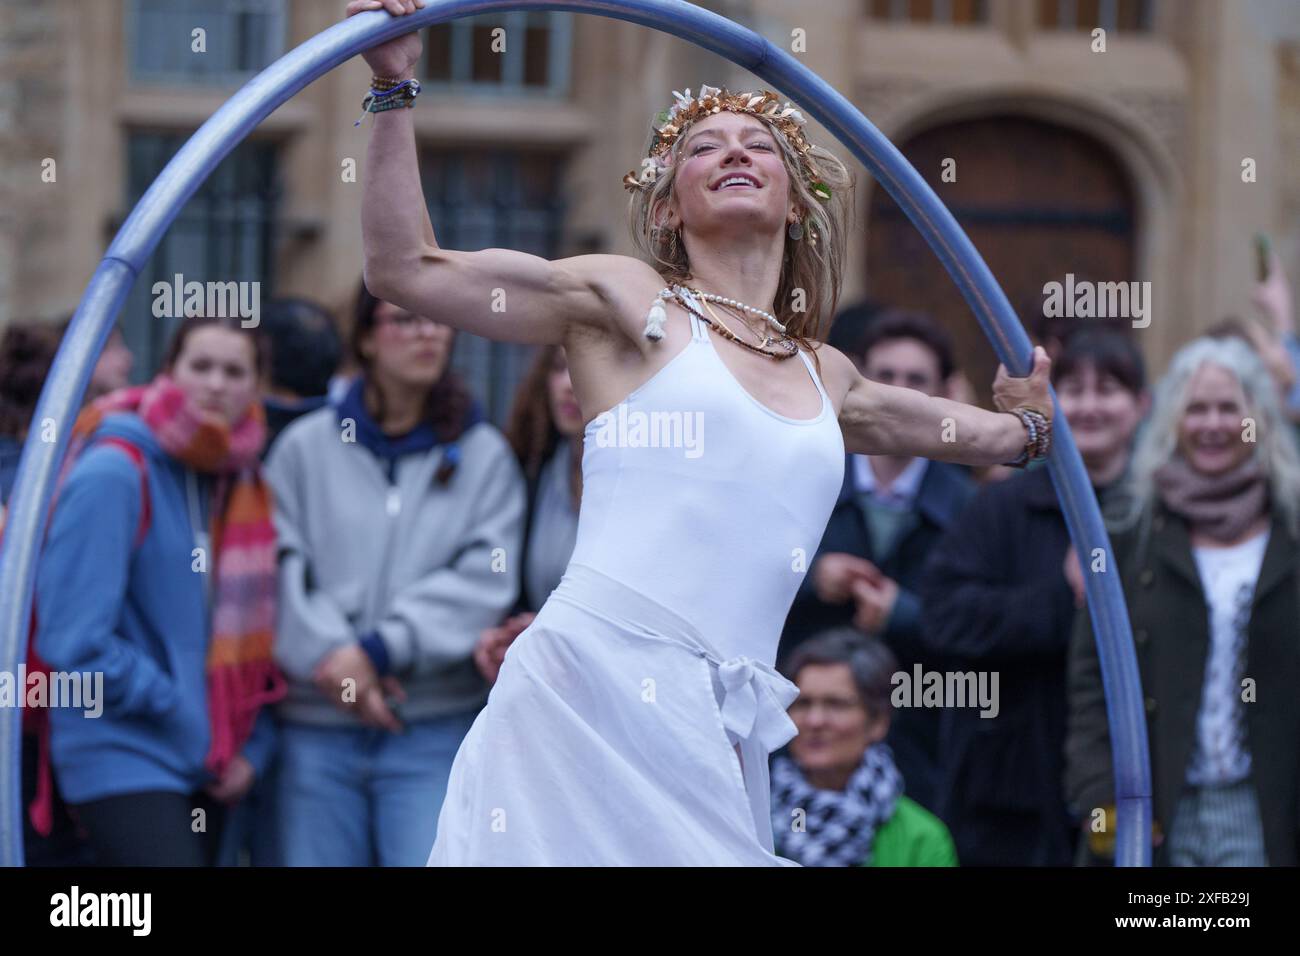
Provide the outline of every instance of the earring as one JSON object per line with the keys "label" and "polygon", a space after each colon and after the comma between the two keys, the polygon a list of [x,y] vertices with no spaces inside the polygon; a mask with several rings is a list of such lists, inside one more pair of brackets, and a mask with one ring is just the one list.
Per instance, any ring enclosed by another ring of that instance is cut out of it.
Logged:
{"label": "earring", "polygon": [[802,239],[804,232],[803,226],[801,220],[795,220],[789,223],[787,232],[790,239],[796,241]]}

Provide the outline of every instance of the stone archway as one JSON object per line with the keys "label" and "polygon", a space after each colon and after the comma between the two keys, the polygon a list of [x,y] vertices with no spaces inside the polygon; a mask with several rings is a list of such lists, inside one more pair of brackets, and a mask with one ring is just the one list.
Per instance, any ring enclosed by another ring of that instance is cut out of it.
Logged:
{"label": "stone archway", "polygon": [[[1185,140],[1177,107],[1166,101],[1121,103],[1047,79],[1030,84],[1013,83],[966,89],[935,89],[878,104],[881,129],[907,151],[913,141],[940,127],[1000,118],[1032,120],[1082,136],[1090,151],[1098,146],[1118,165],[1130,189],[1132,218],[1133,278],[1152,282],[1153,322],[1135,336],[1154,375],[1189,334],[1184,320],[1194,306],[1192,286],[1179,269],[1186,218],[1184,207],[1188,187],[1178,153]],[[880,198],[876,182],[869,176],[863,180],[860,200],[863,219],[871,229],[871,212]],[[953,185],[941,182],[941,167],[918,169],[946,203]],[[859,264],[868,262],[869,233],[855,249]],[[866,273],[866,295],[876,297],[875,277]],[[975,380],[989,352],[977,352]],[[1007,170],[1015,165],[1010,150],[1003,155]],[[1023,309],[1022,303],[1009,296],[1013,308]],[[988,242],[975,241],[982,254]]]}
{"label": "stone archway", "polygon": [[[899,148],[943,199],[990,266],[1031,335],[1042,312],[1042,286],[1049,281],[1064,281],[1067,273],[1096,281],[1129,281],[1137,278],[1139,213],[1137,191],[1123,163],[1104,143],[1084,132],[1038,118],[1007,113],[946,121],[911,134]],[[965,369],[978,390],[986,395],[998,361],[960,295],[943,281],[942,265],[925,256],[925,247],[896,203],[885,191],[875,189],[868,198],[866,268],[871,298],[891,304],[929,311],[949,328]],[[1075,318],[1065,325],[1101,321]]]}

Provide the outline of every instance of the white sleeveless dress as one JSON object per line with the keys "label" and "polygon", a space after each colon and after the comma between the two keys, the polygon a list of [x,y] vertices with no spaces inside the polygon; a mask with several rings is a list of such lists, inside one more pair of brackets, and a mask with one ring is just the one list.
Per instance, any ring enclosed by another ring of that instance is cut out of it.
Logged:
{"label": "white sleeveless dress", "polygon": [[794,865],[773,854],[767,757],[796,734],[786,711],[798,689],[772,668],[785,618],[831,513],[843,478],[844,446],[834,409],[807,354],[799,353],[822,398],[821,412],[810,420],[775,414],[744,390],[716,352],[705,324],[691,315],[692,338],[684,349],[621,404],[589,422],[584,436],[583,491],[575,549],[564,577],[530,626],[512,643],[488,700],[462,743],[453,764],[428,865]]}

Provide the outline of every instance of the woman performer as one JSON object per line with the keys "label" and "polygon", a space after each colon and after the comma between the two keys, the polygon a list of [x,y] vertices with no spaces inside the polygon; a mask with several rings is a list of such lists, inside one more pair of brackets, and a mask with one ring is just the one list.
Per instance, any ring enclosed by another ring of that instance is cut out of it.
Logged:
{"label": "woman performer", "polygon": [[[804,118],[769,92],[733,94],[707,86],[661,115],[643,168],[628,174],[634,237],[655,264],[620,255],[586,255],[552,261],[502,248],[463,253],[437,246],[421,189],[411,111],[422,44],[414,32],[364,54],[375,75],[365,105],[375,116],[365,172],[362,218],[366,282],[380,298],[475,334],[502,341],[564,345],[584,423],[583,491],[575,550],[562,581],[506,654],[496,685],[455,758],[429,864],[586,865],[735,865],[787,863],[773,854],[767,756],[796,733],[786,710],[798,690],[771,667],[783,621],[840,489],[845,452],[917,456],[982,465],[1042,458],[1051,440],[1047,353],[1038,349],[1030,377],[1016,380],[1000,369],[994,391],[1001,414],[865,380],[847,357],[817,340],[838,299],[852,181],[844,164],[804,138]],[[415,12],[422,0],[351,0],[347,15],[382,8],[395,15]]]}

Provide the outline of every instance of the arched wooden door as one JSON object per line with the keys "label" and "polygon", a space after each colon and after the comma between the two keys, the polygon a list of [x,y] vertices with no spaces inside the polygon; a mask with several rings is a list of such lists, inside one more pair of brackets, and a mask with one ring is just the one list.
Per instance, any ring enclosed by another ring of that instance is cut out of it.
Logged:
{"label": "arched wooden door", "polygon": [[[1093,282],[1130,281],[1135,278],[1135,203],[1130,179],[1114,155],[1099,141],[1074,130],[1027,117],[1004,115],[954,122],[931,128],[908,139],[900,148],[954,214],[988,264],[1032,336],[1043,321],[1044,285],[1052,281],[1065,282],[1067,273]],[[889,305],[928,311],[942,321],[953,334],[958,360],[982,396],[986,398],[998,362],[967,305],[925,243],[890,196],[878,187],[872,189],[868,210],[867,279],[869,297]],[[1094,319],[1065,319],[1063,325],[1106,322]],[[945,160],[955,176],[955,181],[944,181]],[[1115,323],[1116,328],[1131,329],[1129,321]]]}

